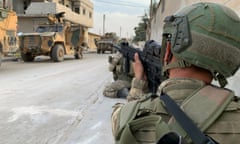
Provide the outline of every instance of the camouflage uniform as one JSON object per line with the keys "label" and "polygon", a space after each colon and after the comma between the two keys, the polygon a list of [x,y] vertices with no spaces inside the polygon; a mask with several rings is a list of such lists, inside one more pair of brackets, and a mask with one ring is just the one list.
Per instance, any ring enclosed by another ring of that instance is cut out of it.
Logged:
{"label": "camouflage uniform", "polygon": [[[133,83],[130,93],[134,100],[138,99],[142,102],[138,102],[138,104],[134,104],[135,106],[130,106],[137,101],[130,101],[127,105],[119,104],[115,104],[112,116],[112,126],[113,134],[116,139],[117,143],[126,143],[125,139],[129,140],[133,138],[125,136],[124,140],[120,140],[120,135],[124,133],[123,128],[120,118],[125,118],[129,120],[138,117],[139,120],[141,117],[146,119],[149,118],[145,115],[150,111],[154,111],[152,113],[161,115],[162,121],[170,123],[175,126],[175,123],[171,123],[171,117],[163,107],[159,98],[160,97],[153,97],[145,94],[141,89],[145,86],[146,82],[134,79],[132,85]],[[200,103],[196,103],[194,108],[193,106],[190,112],[186,110],[185,112],[192,118],[200,125],[201,130],[205,131],[205,134],[209,135],[217,141],[224,144],[236,144],[240,143],[240,139],[238,138],[240,135],[240,120],[239,122],[240,114],[240,102],[235,99],[232,95],[232,92],[227,90],[232,98],[228,103],[222,115],[218,117],[217,121],[213,123],[210,127],[206,127],[202,122],[207,120],[198,121],[197,119],[205,114],[198,113],[199,115],[197,118],[193,113],[197,111],[196,109],[203,109],[208,112],[209,106],[204,106]],[[204,88],[206,88],[210,85],[206,85],[203,81],[196,80],[194,79],[180,78],[178,79],[169,79],[163,82],[159,87],[159,93],[164,93],[168,94],[172,98],[180,105],[188,99],[193,96],[199,91]],[[148,127],[142,127],[136,130],[137,132],[133,133],[134,129],[132,129],[132,133],[136,136],[136,141],[139,143],[148,143],[155,144],[158,139],[168,130],[164,131],[160,131],[156,132],[158,130],[155,126],[156,123],[151,124],[144,122],[146,123],[142,125],[148,125]],[[136,105],[139,105],[139,109],[135,114],[131,114],[131,116],[126,116],[129,114],[128,111],[134,111],[132,107],[135,107],[135,112],[136,110]],[[133,125],[137,125],[137,120],[130,123],[128,123],[129,127]],[[188,136],[183,132],[182,132],[186,140],[190,141]],[[215,88],[212,86],[210,86],[212,90],[207,92],[215,92]],[[180,127],[173,130],[179,131],[183,131]],[[215,101],[210,101],[213,103]],[[151,133],[148,132],[151,131]]]}
{"label": "camouflage uniform", "polygon": [[113,56],[111,61],[109,65],[109,72],[110,70],[113,74],[113,77],[114,81],[107,85],[106,86],[103,92],[103,95],[107,97],[116,98],[120,96],[121,97],[118,93],[119,91],[124,89],[125,87],[127,91],[130,89],[131,85],[131,83],[133,76],[132,66],[130,66],[130,71],[127,73],[124,72],[124,58],[121,53],[117,53],[117,54]]}
{"label": "camouflage uniform", "polygon": [[[204,34],[204,30],[208,30],[207,35],[211,35],[211,37],[205,37],[197,34],[191,31],[193,43],[187,46],[183,49],[177,49],[174,44],[174,39],[172,42],[171,52],[180,59],[185,61],[178,65],[164,65],[164,70],[176,67],[188,67],[187,62],[193,65],[206,69],[212,72],[214,78],[218,80],[221,87],[225,86],[226,78],[234,74],[238,69],[240,65],[240,42],[237,36],[240,31],[238,27],[240,20],[233,11],[226,7],[217,4],[209,3],[197,3],[179,12],[180,15],[187,15],[191,25],[191,29],[196,31]],[[200,130],[218,142],[224,144],[240,144],[240,126],[240,99],[234,95],[234,92],[228,89],[206,84],[204,81],[188,78],[169,78],[161,83],[158,90],[158,95],[165,93],[173,99],[193,121]],[[116,143],[123,144],[130,144],[134,143],[147,144],[154,144],[165,134],[173,130],[183,137],[187,144],[194,144],[189,136],[170,114],[166,111],[165,106],[158,96],[150,94],[146,95],[143,90],[147,83],[146,81],[138,80],[134,78],[132,82],[132,86],[129,95],[129,102],[126,104],[115,104],[112,115],[112,130]],[[197,30],[194,28],[195,20],[198,27]],[[204,27],[204,21],[211,23]],[[204,20],[197,21],[202,15]],[[225,22],[221,28],[221,20]],[[231,27],[226,28],[227,24],[231,24]],[[168,27],[164,29],[173,32]],[[218,16],[224,19],[214,18]],[[221,32],[225,28],[228,30]],[[219,27],[221,29],[218,34]],[[214,22],[219,22],[218,25]]]}

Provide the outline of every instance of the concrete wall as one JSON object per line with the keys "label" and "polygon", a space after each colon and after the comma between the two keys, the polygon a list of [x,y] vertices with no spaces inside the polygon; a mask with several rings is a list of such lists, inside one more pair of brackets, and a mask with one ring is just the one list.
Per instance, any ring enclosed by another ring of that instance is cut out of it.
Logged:
{"label": "concrete wall", "polygon": [[26,17],[22,17],[20,21],[18,21],[18,32],[21,32],[30,33],[35,31],[38,25],[39,24],[48,22],[48,19],[45,17],[31,17],[33,18]]}
{"label": "concrete wall", "polygon": [[151,19],[151,24],[150,39],[153,39],[160,43],[161,43],[161,38],[163,23],[164,18],[167,16],[171,15],[175,12],[181,7],[183,6],[182,1],[183,0],[161,0],[159,4],[158,5],[157,13],[154,15],[152,21]]}
{"label": "concrete wall", "polygon": [[88,35],[88,42],[89,50],[92,51],[96,51],[97,49],[97,45],[96,47],[95,43],[94,39],[100,39],[101,37],[101,35],[99,35],[92,33],[89,32]]}
{"label": "concrete wall", "polygon": [[50,13],[53,14],[57,13],[57,3],[50,3],[36,2],[32,2],[29,7],[28,7],[26,11],[26,15],[31,15],[42,14],[46,14]]}
{"label": "concrete wall", "polygon": [[18,14],[19,13],[23,14],[24,12],[24,7],[23,0],[13,0],[13,4],[14,2],[13,7],[14,11]]}

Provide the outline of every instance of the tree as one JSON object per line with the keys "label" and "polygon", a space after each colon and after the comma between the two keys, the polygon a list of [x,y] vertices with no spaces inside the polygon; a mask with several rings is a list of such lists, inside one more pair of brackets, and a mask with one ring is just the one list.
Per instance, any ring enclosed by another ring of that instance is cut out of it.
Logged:
{"label": "tree", "polygon": [[134,42],[141,41],[146,41],[146,33],[149,21],[149,19],[146,13],[143,17],[142,15],[142,19],[141,21],[138,25],[138,26],[134,28],[135,33],[135,37],[133,39]]}

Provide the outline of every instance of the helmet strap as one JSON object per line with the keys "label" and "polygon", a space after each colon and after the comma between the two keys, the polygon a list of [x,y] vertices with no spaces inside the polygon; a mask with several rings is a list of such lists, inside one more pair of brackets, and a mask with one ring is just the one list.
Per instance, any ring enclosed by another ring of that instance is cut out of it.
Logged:
{"label": "helmet strap", "polygon": [[162,69],[163,74],[168,75],[167,69],[168,71],[168,69],[177,68],[181,68],[190,67],[191,65],[191,64],[181,59],[177,58],[176,61],[170,63],[170,62],[172,59],[173,55],[171,51],[171,42],[169,41],[167,41],[166,47],[166,51],[164,57],[164,65]]}
{"label": "helmet strap", "polygon": [[164,65],[166,65],[170,62],[172,57],[171,48],[171,42],[169,41],[167,41],[166,50],[164,57]]}
{"label": "helmet strap", "polygon": [[177,68],[184,68],[192,66],[191,65],[191,64],[181,59],[177,59],[176,61],[169,64],[163,66],[163,70],[165,73],[168,69]]}

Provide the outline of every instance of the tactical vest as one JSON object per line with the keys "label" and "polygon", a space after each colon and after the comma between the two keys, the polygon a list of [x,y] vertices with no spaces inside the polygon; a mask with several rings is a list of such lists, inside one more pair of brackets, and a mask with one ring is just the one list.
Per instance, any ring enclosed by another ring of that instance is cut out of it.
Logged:
{"label": "tactical vest", "polygon": [[126,64],[126,59],[123,57],[121,57],[117,65],[116,66],[116,70],[113,72],[116,76],[117,74],[118,79],[127,81],[131,81],[134,75],[133,69],[132,66],[132,62],[129,62],[129,64]]}
{"label": "tactical vest", "polygon": [[[239,123],[240,115],[240,106],[239,102],[234,102],[234,95],[232,91],[225,89],[221,89],[213,86],[207,85],[186,98],[181,104],[180,106],[183,110],[193,121],[200,129],[202,131],[214,138],[217,141],[221,143],[226,144],[226,142],[222,142],[225,136],[227,135],[234,138],[233,143],[227,143],[236,144],[240,143],[238,136],[240,136],[240,121]],[[179,134],[190,144],[192,143],[191,139],[189,138],[187,134],[175,120],[175,119],[168,114],[164,107],[164,104],[161,102],[159,97],[148,95],[144,100],[138,101],[134,101],[130,102],[123,107],[118,114],[119,114],[118,129],[114,135],[117,144],[155,144],[157,140],[167,133],[171,131],[177,132]],[[233,122],[230,117],[236,117],[237,121]],[[230,126],[236,125],[236,129]]]}

